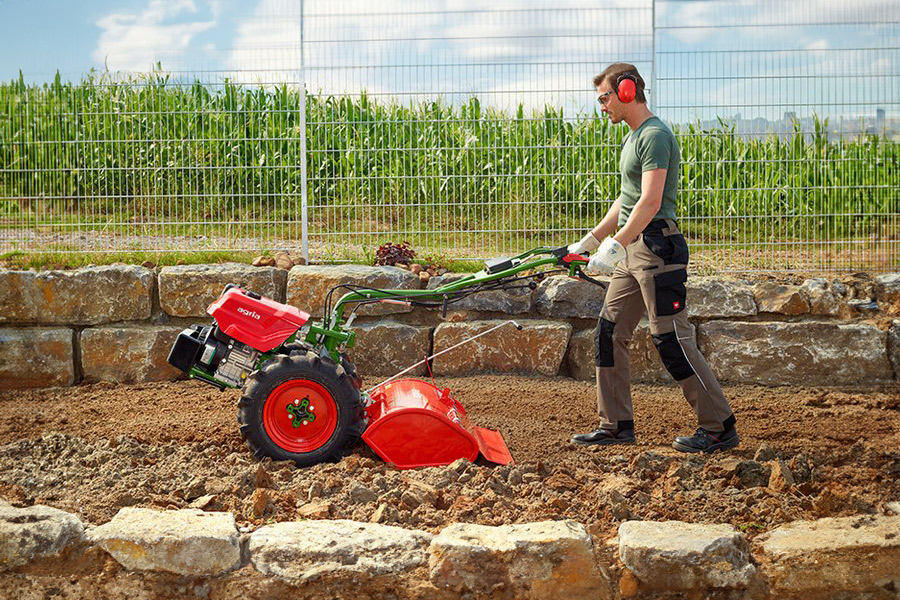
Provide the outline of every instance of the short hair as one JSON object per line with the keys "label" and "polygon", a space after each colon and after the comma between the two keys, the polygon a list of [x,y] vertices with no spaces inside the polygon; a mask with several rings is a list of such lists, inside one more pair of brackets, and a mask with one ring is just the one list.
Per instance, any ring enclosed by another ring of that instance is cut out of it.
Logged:
{"label": "short hair", "polygon": [[614,91],[618,92],[616,83],[622,75],[629,75],[633,77],[636,83],[636,89],[635,100],[641,103],[646,103],[646,97],[644,92],[645,84],[637,69],[634,65],[627,63],[613,63],[593,78],[593,83],[596,88],[605,81],[609,81],[610,85]]}

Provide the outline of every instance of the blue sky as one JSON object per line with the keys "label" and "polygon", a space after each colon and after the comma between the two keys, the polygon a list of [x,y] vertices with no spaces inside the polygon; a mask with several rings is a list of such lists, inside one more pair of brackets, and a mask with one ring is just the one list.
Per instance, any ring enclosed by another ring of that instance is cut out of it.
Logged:
{"label": "blue sky", "polygon": [[[653,40],[647,33],[652,16],[650,0],[492,0],[305,0],[306,80],[312,93],[357,93],[361,90],[406,102],[441,95],[452,100],[476,93],[484,103],[500,106],[521,103],[533,109],[547,102],[574,110],[592,109],[591,76],[608,62],[622,60],[636,63],[649,82]],[[900,82],[900,0],[657,0],[656,7],[659,104],[674,114],[697,113],[696,106],[730,115],[780,117],[785,111],[860,114],[882,106],[897,116]],[[299,0],[0,0],[0,80],[13,80],[21,69],[28,82],[50,81],[58,69],[66,80],[76,81],[90,69],[132,72],[148,71],[155,62],[182,77],[216,84],[226,77],[245,84],[296,82],[300,77]]]}

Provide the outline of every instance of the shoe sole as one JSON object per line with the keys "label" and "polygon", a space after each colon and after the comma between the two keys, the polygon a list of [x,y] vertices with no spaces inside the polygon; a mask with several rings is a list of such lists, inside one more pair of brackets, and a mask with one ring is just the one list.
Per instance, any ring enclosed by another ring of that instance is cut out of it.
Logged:
{"label": "shoe sole", "polygon": [[688,453],[711,453],[722,450],[722,451],[732,449],[738,446],[740,442],[740,438],[735,438],[734,440],[730,440],[711,445],[711,446],[705,449],[696,448],[680,444],[677,442],[673,442],[673,448],[680,451]]}
{"label": "shoe sole", "polygon": [[613,445],[632,445],[636,443],[636,440],[606,440],[593,442],[577,441],[571,438],[570,442],[576,445],[581,446]]}

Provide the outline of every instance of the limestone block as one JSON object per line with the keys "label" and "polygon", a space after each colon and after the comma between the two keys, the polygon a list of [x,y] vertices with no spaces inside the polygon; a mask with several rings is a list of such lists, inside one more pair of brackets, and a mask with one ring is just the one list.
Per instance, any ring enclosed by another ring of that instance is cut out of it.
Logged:
{"label": "limestone block", "polygon": [[363,523],[344,520],[313,520],[315,521],[284,522],[262,527],[251,534],[249,544],[250,558],[255,568],[262,573],[289,580],[308,580],[327,575],[361,573],[370,575],[401,574],[425,565],[427,558],[426,549],[432,537],[430,533],[371,523]]}
{"label": "limestone block", "polygon": [[757,314],[757,306],[754,299],[753,290],[748,282],[736,279],[697,278],[691,277],[686,284],[687,291],[686,304],[689,317],[706,319],[751,316]]}
{"label": "limestone block", "polygon": [[557,600],[563,598],[610,598],[610,592],[607,583],[596,573],[591,539],[581,524],[569,520],[499,526],[495,527],[460,523],[444,528],[433,540],[429,549],[430,580],[435,586],[467,597],[471,595],[526,600]]}
{"label": "limestone block", "polygon": [[826,279],[818,278],[805,280],[800,289],[801,293],[807,300],[809,307],[809,314],[815,315],[836,316],[840,314],[842,306],[846,304],[841,295],[830,285]]}
{"label": "limestone block", "polygon": [[168,354],[178,334],[182,331],[182,327],[173,327],[141,325],[109,326],[84,329],[80,335],[81,363],[85,381],[107,381],[119,383],[134,383],[171,380],[178,378],[182,373],[167,363]]}
{"label": "limestone block", "polygon": [[112,322],[147,319],[151,316],[152,292],[154,281],[153,272],[147,268],[131,265],[89,267],[70,271],[45,271],[36,274],[34,299],[37,322],[43,324],[90,325]]}
{"label": "limestone block", "polygon": [[761,570],[767,577],[773,597],[788,598],[823,598],[870,597],[864,594],[883,593],[887,587],[900,585],[900,516],[864,516],[829,518],[812,521],[800,521],[780,526],[755,540],[754,548]]}
{"label": "limestone block", "polygon": [[[505,290],[496,290],[475,293],[459,300],[448,304],[448,310],[465,310],[491,312],[500,312],[508,314],[520,314],[530,312],[532,305],[532,290],[528,287]],[[469,274],[446,274],[444,275],[430,278],[427,285],[427,289],[435,289],[460,280]],[[518,285],[527,285],[527,282],[518,282]]]}
{"label": "limestone block", "polygon": [[746,323],[726,321],[713,321],[699,325],[698,342],[711,367],[720,379],[735,382],[792,385],[814,383],[826,385],[840,385],[892,380],[893,376],[887,353],[887,333],[869,324],[835,324],[819,322],[784,323]]}
{"label": "limestone block", "polygon": [[[629,347],[631,371],[631,380],[645,382],[671,382],[672,378],[664,367],[651,337],[648,321],[642,320],[635,329]],[[592,380],[595,375],[595,328],[576,332],[570,341],[565,360],[570,376],[580,380]]]}
{"label": "limestone block", "polygon": [[576,318],[597,319],[602,309],[606,294],[606,289],[589,282],[564,276],[553,276],[545,279],[539,284],[535,294],[535,307],[540,314],[553,318]]}
{"label": "limestone block", "polygon": [[220,296],[227,284],[234,283],[246,290],[250,290],[276,301],[283,301],[287,275],[284,270],[273,267],[253,267],[248,265],[232,263],[217,265],[182,265],[162,268],[158,275],[160,305],[163,311],[172,316],[181,317],[208,317],[207,307]]}
{"label": "limestone block", "polygon": [[875,281],[876,286],[875,288],[876,298],[883,311],[889,311],[893,314],[900,314],[900,273],[891,273],[876,276]]}
{"label": "limestone block", "polygon": [[[431,328],[384,321],[380,321],[352,327],[356,337],[356,343],[350,351],[350,356],[361,376],[366,377],[373,375],[392,375],[425,358],[429,353],[431,342]],[[424,374],[426,370],[425,364],[407,373],[411,376]]]}
{"label": "limestone block", "polygon": [[749,547],[743,535],[729,525],[694,524],[675,521],[658,522],[642,521],[628,521],[619,526],[619,556],[628,569],[639,579],[641,589],[667,591],[696,591],[713,588],[746,589],[757,571],[750,561]]}
{"label": "limestone block", "polygon": [[84,538],[84,526],[77,516],[54,508],[38,505],[22,508],[15,507],[0,499],[0,571],[11,569],[39,559],[58,555],[67,548],[81,543]]}
{"label": "limestone block", "polygon": [[809,313],[809,303],[802,292],[800,286],[788,286],[779,284],[775,282],[761,282],[754,287],[754,296],[760,313],[775,313],[787,315],[797,315]]}
{"label": "limestone block", "polygon": [[[390,266],[373,267],[358,265],[343,265],[339,266],[296,266],[290,271],[287,281],[286,303],[294,306],[315,316],[322,316],[326,296],[331,289],[339,285],[351,285],[383,290],[400,289],[420,289],[420,280],[417,276],[406,270]],[[391,303],[376,303],[359,307],[357,314],[367,316],[410,312],[412,307]],[[350,290],[338,289],[332,295],[332,307]],[[347,310],[352,309],[357,305],[349,305]]]}
{"label": "limestone block", "polygon": [[[511,323],[434,359],[433,366],[435,374],[452,375],[489,371],[508,372],[528,372],[551,376],[557,375],[561,365],[572,329],[569,324],[543,320],[520,320],[519,324],[524,328],[520,332]],[[434,331],[433,353],[437,353],[499,325],[503,321],[473,321],[457,323],[442,323]]]}
{"label": "limestone block", "polygon": [[35,272],[23,271],[0,270],[0,324],[9,323],[34,323],[38,320],[35,302]]}
{"label": "limestone block", "polygon": [[10,389],[47,387],[72,385],[75,380],[73,346],[73,333],[71,329],[35,328],[9,328],[0,330],[0,388]]}
{"label": "limestone block", "polygon": [[120,510],[110,522],[93,529],[88,534],[90,541],[101,547],[128,570],[164,571],[187,576],[215,576],[240,566],[240,542],[233,515],[229,513],[205,512],[194,509],[184,509],[172,511],[159,511],[143,508],[127,507]]}

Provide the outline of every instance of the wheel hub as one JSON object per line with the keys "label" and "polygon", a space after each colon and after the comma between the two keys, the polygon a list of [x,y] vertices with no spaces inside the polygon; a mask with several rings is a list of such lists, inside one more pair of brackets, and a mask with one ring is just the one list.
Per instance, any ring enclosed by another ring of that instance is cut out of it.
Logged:
{"label": "wheel hub", "polygon": [[281,384],[272,391],[266,400],[263,409],[263,426],[270,439],[280,447],[289,452],[300,453],[312,452],[323,446],[331,437],[337,428],[338,416],[338,407],[331,393],[320,383],[306,379],[294,379]]}
{"label": "wheel hub", "polygon": [[285,407],[289,417],[292,421],[292,426],[295,428],[308,425],[316,420],[315,407],[310,404],[309,395],[300,400],[296,399]]}

